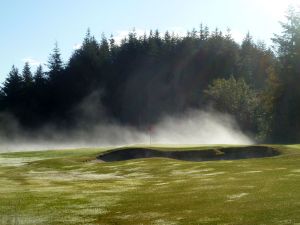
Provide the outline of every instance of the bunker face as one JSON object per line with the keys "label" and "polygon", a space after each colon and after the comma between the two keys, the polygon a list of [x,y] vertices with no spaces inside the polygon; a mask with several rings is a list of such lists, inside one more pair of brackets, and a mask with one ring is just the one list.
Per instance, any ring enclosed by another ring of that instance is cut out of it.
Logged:
{"label": "bunker face", "polygon": [[213,149],[203,150],[173,151],[163,151],[145,148],[135,148],[121,149],[110,151],[98,156],[97,159],[107,162],[119,161],[144,158],[149,158],[162,157],[180,160],[191,161],[202,161],[225,160],[234,160],[241,159],[256,158],[269,157],[276,156],[280,154],[276,149],[270,147],[260,146],[249,146],[247,147],[236,147]]}

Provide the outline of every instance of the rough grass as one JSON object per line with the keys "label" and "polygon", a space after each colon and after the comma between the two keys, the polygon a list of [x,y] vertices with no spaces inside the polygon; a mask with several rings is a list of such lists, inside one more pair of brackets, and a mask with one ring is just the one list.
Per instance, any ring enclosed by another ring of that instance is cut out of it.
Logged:
{"label": "rough grass", "polygon": [[[32,225],[61,224],[70,225],[74,224],[129,225],[162,225],[232,224],[248,225],[259,224],[300,224],[300,144],[290,146],[277,146],[283,154],[277,157],[231,161],[187,162],[163,158],[134,160],[111,163],[98,163],[93,160],[101,152],[106,149],[79,149],[75,150],[13,153],[0,154],[0,225],[34,224]],[[190,150],[197,147],[182,147],[181,150]],[[210,146],[202,146],[202,149],[213,148]],[[175,148],[164,146],[164,150]],[[155,148],[161,149],[162,145]]]}

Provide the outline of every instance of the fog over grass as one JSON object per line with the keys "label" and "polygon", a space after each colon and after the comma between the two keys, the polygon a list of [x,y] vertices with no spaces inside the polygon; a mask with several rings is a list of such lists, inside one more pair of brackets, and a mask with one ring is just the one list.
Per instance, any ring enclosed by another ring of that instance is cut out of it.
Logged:
{"label": "fog over grass", "polygon": [[140,129],[133,127],[121,125],[115,122],[91,122],[91,117],[85,120],[80,117],[77,128],[69,130],[58,129],[53,126],[46,126],[38,132],[32,133],[25,132],[18,128],[16,122],[12,129],[15,134],[13,138],[2,138],[0,149],[1,152],[12,151],[23,151],[74,148],[118,146],[140,144],[147,145],[151,144],[174,145],[221,144],[253,144],[252,140],[240,130],[236,122],[231,116],[219,113],[210,110],[208,111],[190,111],[184,114],[176,116],[165,116],[158,123],[147,128]]}

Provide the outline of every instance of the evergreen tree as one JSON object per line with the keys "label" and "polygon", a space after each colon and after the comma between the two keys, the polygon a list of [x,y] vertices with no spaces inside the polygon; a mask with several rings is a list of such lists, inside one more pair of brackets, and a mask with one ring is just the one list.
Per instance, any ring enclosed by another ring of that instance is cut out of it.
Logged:
{"label": "evergreen tree", "polygon": [[50,55],[48,62],[48,66],[49,70],[48,74],[50,81],[54,81],[59,78],[62,73],[64,68],[63,63],[61,58],[61,54],[59,49],[58,46],[57,41],[53,50],[53,51]]}
{"label": "evergreen tree", "polygon": [[249,32],[248,32],[243,40],[241,45],[240,64],[241,65],[239,73],[247,82],[252,84],[254,80],[254,70],[253,66],[255,66],[253,60],[255,60],[256,55],[254,53],[255,49],[255,45],[253,41],[253,39]]}
{"label": "evergreen tree", "polygon": [[18,97],[21,93],[21,92],[23,85],[23,79],[20,75],[18,70],[13,64],[12,68],[7,77],[2,88],[4,94],[8,99],[12,99],[17,100],[16,97]]}
{"label": "evergreen tree", "polygon": [[273,40],[277,47],[277,53],[279,57],[279,64],[280,66],[279,77],[282,82],[282,87],[281,94],[276,105],[276,112],[275,117],[276,123],[274,129],[274,140],[278,141],[299,142],[300,138],[300,91],[299,87],[300,79],[300,69],[299,65],[300,59],[300,13],[293,8],[290,8],[286,17],[287,21],[281,24],[283,29],[282,35],[275,35]]}
{"label": "evergreen tree", "polygon": [[249,32],[247,34],[242,43],[241,47],[237,73],[253,88],[261,90],[265,88],[267,84],[268,75],[268,71],[270,68],[275,66],[276,62],[275,57],[272,51],[266,48],[265,44],[263,42],[259,42],[255,43]]}
{"label": "evergreen tree", "polygon": [[22,75],[22,79],[23,77],[24,84],[26,88],[30,88],[33,82],[33,77],[31,72],[30,67],[28,62],[26,62],[23,68]]}
{"label": "evergreen tree", "polygon": [[102,63],[103,63],[107,62],[110,56],[110,48],[109,43],[104,34],[103,34],[101,38],[101,40],[99,48],[99,57]]}
{"label": "evergreen tree", "polygon": [[3,104],[1,108],[17,116],[20,110],[23,98],[23,81],[22,77],[19,73],[18,69],[14,66],[12,66],[12,68],[7,77],[2,88],[2,95],[3,93],[2,104]]}
{"label": "evergreen tree", "polygon": [[37,68],[33,78],[34,79],[34,83],[38,86],[41,86],[45,84],[46,82],[45,73],[43,72],[43,68],[40,64]]}

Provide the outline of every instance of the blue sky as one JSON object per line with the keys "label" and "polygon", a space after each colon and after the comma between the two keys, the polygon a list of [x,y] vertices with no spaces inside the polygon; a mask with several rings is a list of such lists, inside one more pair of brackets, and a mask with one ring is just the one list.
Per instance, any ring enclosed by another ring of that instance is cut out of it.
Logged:
{"label": "blue sky", "polygon": [[281,29],[278,22],[284,19],[285,12],[289,4],[299,5],[300,0],[191,0],[73,0],[0,0],[0,82],[3,82],[13,64],[22,69],[25,61],[29,61],[34,71],[36,65],[40,63],[45,64],[54,46],[55,41],[57,41],[64,60],[68,59],[75,47],[80,45],[88,27],[96,38],[100,40],[102,32],[108,36],[112,33],[118,40],[134,27],[139,34],[157,28],[162,31],[170,30],[181,34],[187,30],[198,27],[200,23],[207,25],[212,29],[216,27],[225,31],[228,27],[232,30],[232,34],[239,42],[248,31],[256,38],[271,44],[270,39],[274,33],[279,33]]}

